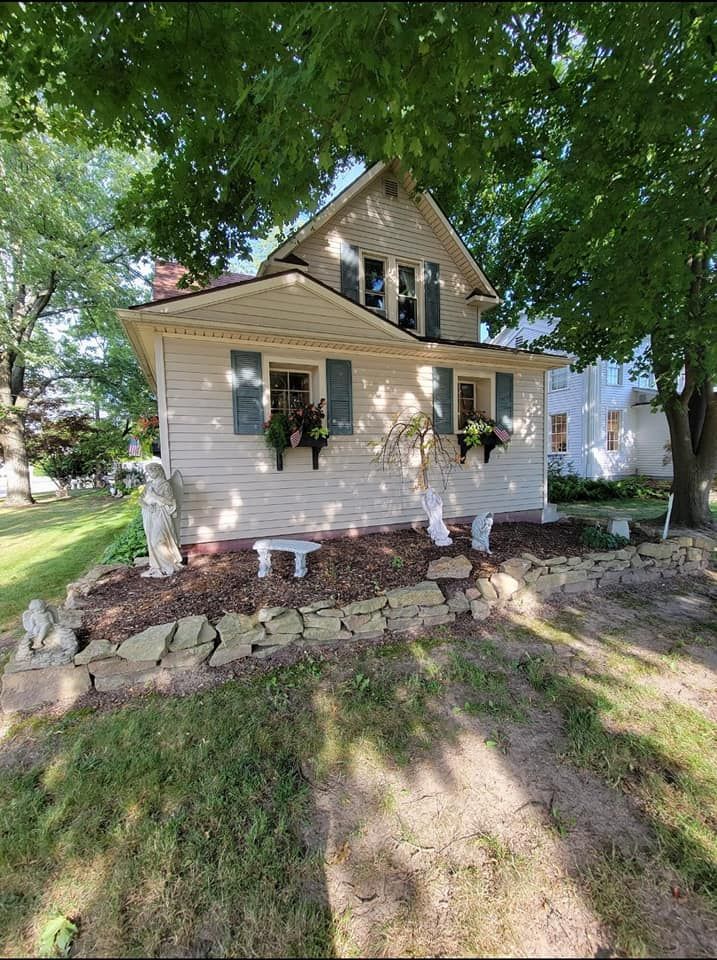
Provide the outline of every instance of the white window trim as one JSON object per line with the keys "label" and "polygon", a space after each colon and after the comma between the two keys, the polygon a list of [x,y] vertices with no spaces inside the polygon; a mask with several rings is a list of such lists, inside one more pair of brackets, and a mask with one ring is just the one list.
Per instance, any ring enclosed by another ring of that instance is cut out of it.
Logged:
{"label": "white window trim", "polygon": [[[567,366],[563,368],[558,368],[549,372],[548,381],[548,387],[549,393],[557,393],[563,390],[567,390],[568,388],[569,369]],[[565,381],[564,385],[553,387],[553,374],[565,371]]]}
{"label": "white window trim", "polygon": [[304,358],[295,354],[293,356],[282,354],[262,353],[262,373],[264,418],[266,422],[271,415],[271,401],[270,374],[271,368],[294,370],[298,372],[308,372],[310,376],[310,402],[316,404],[322,398],[326,397],[326,371],[325,356],[318,357],[314,355]]}
{"label": "white window trim", "polygon": [[[612,454],[617,454],[621,452],[623,447],[624,413],[623,409],[611,408],[606,411],[605,424],[605,451]],[[611,413],[617,413],[619,418],[619,423],[617,433],[617,446],[614,450],[609,448],[609,421]]]}
{"label": "white window trim", "polygon": [[[623,371],[623,364],[617,363],[610,361],[605,361],[605,380],[606,386],[613,387],[618,387],[623,385],[624,376]],[[610,383],[610,370],[617,370],[617,383]]]}
{"label": "white window trim", "polygon": [[[549,435],[548,439],[549,449],[549,455],[552,457],[560,457],[568,455],[569,443],[569,429],[570,417],[568,411],[549,412]],[[557,416],[565,416],[565,451],[553,451],[552,447],[553,437],[553,418]]]}
{"label": "white window trim", "polygon": [[[412,267],[416,273],[417,329],[411,332],[423,337],[425,328],[424,309],[424,262],[407,257],[402,257],[380,252],[369,248],[359,247],[359,292],[360,304],[367,309],[372,310],[379,316],[384,315],[393,325],[398,325],[398,265]],[[365,301],[365,279],[364,262],[365,258],[380,260],[385,264],[385,286],[386,308],[385,314],[367,305]]]}
{"label": "white window trim", "polygon": [[481,380],[485,380],[490,382],[490,398],[489,409],[486,411],[492,419],[495,419],[495,372],[487,370],[467,370],[464,368],[453,368],[453,395],[454,429],[457,433],[459,429],[458,425],[459,419],[459,397],[458,384],[465,381],[474,382]]}

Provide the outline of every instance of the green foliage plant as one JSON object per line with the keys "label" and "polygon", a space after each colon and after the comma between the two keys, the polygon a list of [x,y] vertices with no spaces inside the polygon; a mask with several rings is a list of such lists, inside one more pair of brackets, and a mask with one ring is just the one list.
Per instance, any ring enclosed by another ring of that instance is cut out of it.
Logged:
{"label": "green foliage plant", "polygon": [[601,527],[597,526],[586,526],[581,535],[581,542],[586,546],[596,550],[614,550],[622,548],[628,544],[629,540],[621,536],[615,534],[611,534]]}
{"label": "green foliage plant", "polygon": [[290,433],[288,417],[286,413],[280,411],[272,414],[269,419],[263,426],[265,443],[271,448],[280,453],[289,446],[289,437]]}
{"label": "green foliage plant", "polygon": [[136,557],[146,556],[148,549],[141,515],[137,514],[131,521],[124,530],[106,549],[101,559],[101,563],[122,563],[131,564]]}

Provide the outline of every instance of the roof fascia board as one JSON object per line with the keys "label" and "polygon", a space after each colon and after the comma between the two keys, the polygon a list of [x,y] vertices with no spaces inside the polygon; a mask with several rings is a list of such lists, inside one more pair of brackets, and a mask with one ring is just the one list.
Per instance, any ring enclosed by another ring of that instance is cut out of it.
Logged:
{"label": "roof fascia board", "polygon": [[122,312],[135,317],[154,320],[160,317],[170,315],[175,317],[226,302],[238,301],[248,296],[289,286],[301,286],[310,287],[312,293],[337,307],[342,309],[385,333],[389,332],[397,341],[414,342],[418,339],[386,320],[373,314],[370,310],[352,301],[306,274],[295,268],[290,271],[261,278],[261,282],[250,281],[231,287],[213,289],[193,295],[188,303],[189,298],[182,298],[171,302],[159,303]]}
{"label": "roof fascia board", "polygon": [[260,266],[257,272],[257,276],[262,276],[269,261],[282,258],[327,222],[355,196],[389,165],[383,161],[379,161],[368,169],[342,191],[337,196],[318,212],[280,246],[269,254]]}

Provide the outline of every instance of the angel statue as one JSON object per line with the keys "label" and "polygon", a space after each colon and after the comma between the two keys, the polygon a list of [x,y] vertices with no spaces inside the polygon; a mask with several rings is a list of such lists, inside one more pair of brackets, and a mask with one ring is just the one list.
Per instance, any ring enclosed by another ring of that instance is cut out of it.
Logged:
{"label": "angel statue", "polygon": [[489,512],[484,514],[478,514],[473,521],[471,529],[472,539],[472,549],[491,555],[489,540],[490,534],[493,524],[493,514]]}
{"label": "angel statue", "polygon": [[182,480],[180,471],[175,471],[169,481],[161,464],[153,461],[145,467],[146,485],[140,500],[144,529],[148,547],[149,568],[141,577],[161,578],[170,576],[181,569],[182,559],[179,543],[179,535]]}
{"label": "angel statue", "polygon": [[429,520],[428,533],[431,539],[436,546],[448,546],[453,543],[448,530],[443,520],[443,503],[442,499],[439,495],[430,485],[422,496],[422,504]]}

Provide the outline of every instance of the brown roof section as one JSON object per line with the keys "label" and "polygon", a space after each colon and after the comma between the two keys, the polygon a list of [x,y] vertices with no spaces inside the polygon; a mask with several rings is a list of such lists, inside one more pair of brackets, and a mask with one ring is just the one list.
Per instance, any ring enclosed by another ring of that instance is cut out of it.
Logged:
{"label": "brown roof section", "polygon": [[207,290],[253,279],[253,275],[242,273],[225,273],[214,279],[205,287],[194,286],[185,288],[179,288],[178,283],[187,272],[183,265],[173,261],[156,260],[154,277],[152,285],[152,302],[169,298],[175,298]]}

